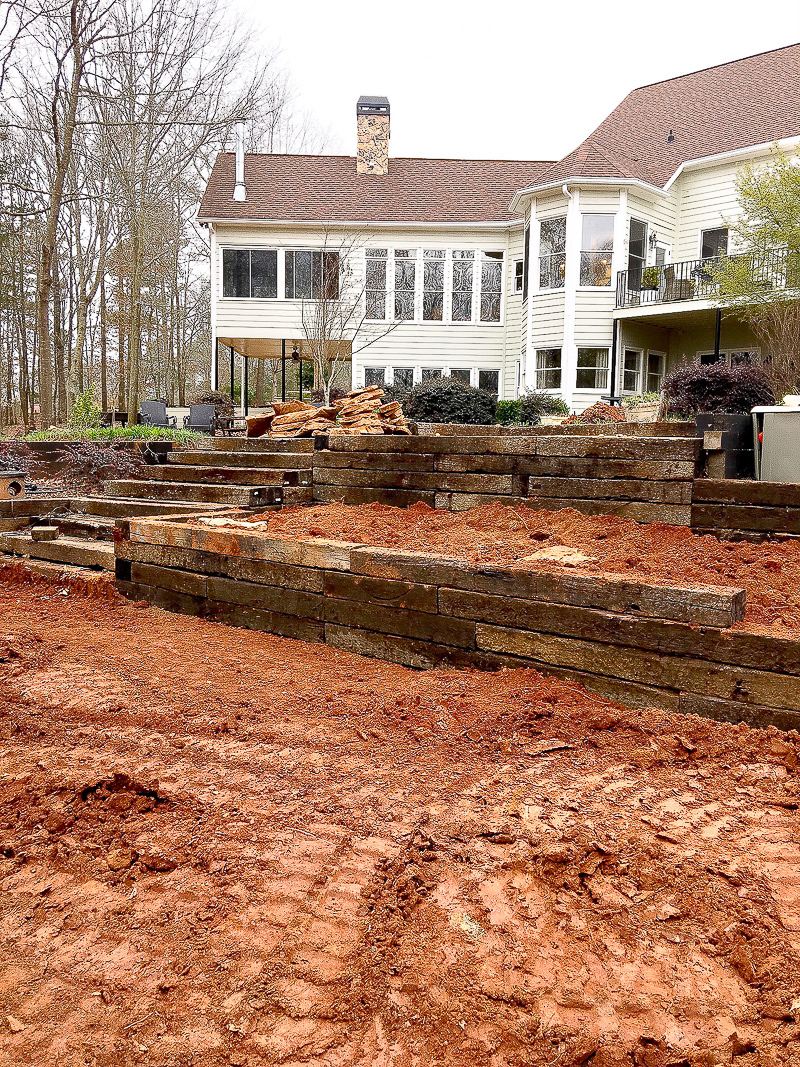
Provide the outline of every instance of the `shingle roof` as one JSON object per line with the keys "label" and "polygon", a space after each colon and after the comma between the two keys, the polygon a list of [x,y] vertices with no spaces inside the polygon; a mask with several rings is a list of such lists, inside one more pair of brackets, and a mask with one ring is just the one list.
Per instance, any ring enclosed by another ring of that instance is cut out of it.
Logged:
{"label": "shingle roof", "polygon": [[[800,43],[638,88],[629,94],[578,148],[545,170],[538,183],[557,181],[570,177],[636,177],[662,187],[684,161],[800,135]],[[675,140],[667,140],[671,130]]]}
{"label": "shingle roof", "polygon": [[492,222],[513,220],[508,208],[513,193],[540,180],[540,175],[550,162],[537,162],[391,158],[388,175],[357,174],[355,157],[339,156],[252,154],[245,155],[246,201],[233,201],[234,153],[221,153],[216,160],[199,210],[199,219],[376,222]]}

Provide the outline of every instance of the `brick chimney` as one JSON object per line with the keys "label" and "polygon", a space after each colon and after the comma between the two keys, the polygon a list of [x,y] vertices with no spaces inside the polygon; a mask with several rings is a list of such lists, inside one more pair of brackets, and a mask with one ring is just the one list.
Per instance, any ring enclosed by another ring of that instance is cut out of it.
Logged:
{"label": "brick chimney", "polygon": [[390,110],[387,97],[369,96],[361,96],[357,103],[357,173],[364,174],[384,175],[388,173],[389,163]]}

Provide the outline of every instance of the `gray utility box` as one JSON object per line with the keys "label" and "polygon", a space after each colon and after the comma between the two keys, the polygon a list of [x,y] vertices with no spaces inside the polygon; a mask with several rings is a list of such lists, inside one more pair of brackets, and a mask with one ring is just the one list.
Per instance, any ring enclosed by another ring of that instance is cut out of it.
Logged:
{"label": "gray utility box", "polygon": [[756,477],[760,480],[773,482],[800,483],[800,407],[773,406],[752,408],[756,465]]}

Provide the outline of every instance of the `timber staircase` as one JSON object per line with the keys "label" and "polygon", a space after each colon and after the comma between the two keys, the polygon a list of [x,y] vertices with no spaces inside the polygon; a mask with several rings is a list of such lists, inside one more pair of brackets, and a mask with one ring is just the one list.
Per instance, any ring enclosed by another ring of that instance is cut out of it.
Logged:
{"label": "timber staircase", "polygon": [[[186,448],[163,446],[144,450],[148,463],[142,479],[114,479],[104,483],[104,496],[65,498],[23,497],[9,508],[9,517],[0,516],[0,553],[69,566],[114,571],[113,531],[120,521],[135,517],[183,517],[193,512],[202,513],[234,507],[259,508],[312,502],[313,439],[271,439],[213,438]],[[34,541],[29,527],[45,523],[57,525],[60,533],[55,541]]]}

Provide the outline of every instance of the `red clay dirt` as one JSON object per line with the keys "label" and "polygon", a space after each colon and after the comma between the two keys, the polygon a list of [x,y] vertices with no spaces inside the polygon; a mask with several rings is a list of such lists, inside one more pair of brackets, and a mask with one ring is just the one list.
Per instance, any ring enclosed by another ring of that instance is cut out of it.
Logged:
{"label": "red clay dirt", "polygon": [[797,774],[800,738],[653,711],[634,712],[532,671],[424,672],[123,602],[79,597],[64,586],[0,584],[0,1064],[18,1067],[152,1065],[490,1067],[765,1067],[800,1063],[800,785]]}
{"label": "red clay dirt", "polygon": [[573,509],[550,511],[493,504],[456,512],[434,509],[421,502],[404,509],[375,503],[355,506],[341,504],[291,507],[253,517],[267,526],[258,532],[294,540],[320,537],[463,558],[466,562],[493,565],[517,563],[531,569],[552,569],[552,562],[536,563],[523,560],[543,547],[562,545],[579,550],[591,559],[577,568],[578,574],[609,573],[641,578],[657,584],[724,585],[747,590],[747,618],[737,628],[777,632],[783,637],[800,637],[800,540],[753,543],[721,541],[710,535],[697,535],[687,527],[662,524],[643,524],[611,515],[588,516]]}

